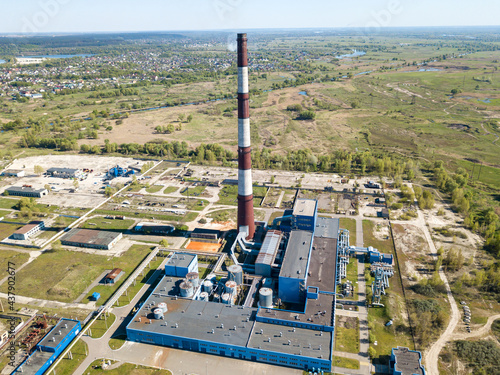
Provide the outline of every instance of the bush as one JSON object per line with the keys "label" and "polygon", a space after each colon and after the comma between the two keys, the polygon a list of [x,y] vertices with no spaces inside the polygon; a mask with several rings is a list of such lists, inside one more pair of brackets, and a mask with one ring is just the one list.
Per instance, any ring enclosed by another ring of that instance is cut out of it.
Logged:
{"label": "bush", "polygon": [[308,110],[300,112],[299,117],[299,119],[304,120],[313,120],[316,118],[316,114],[315,112],[310,110]]}

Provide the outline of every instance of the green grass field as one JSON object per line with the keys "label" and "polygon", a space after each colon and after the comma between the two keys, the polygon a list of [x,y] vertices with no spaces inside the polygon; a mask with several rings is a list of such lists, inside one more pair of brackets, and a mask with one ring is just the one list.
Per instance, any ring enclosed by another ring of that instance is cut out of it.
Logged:
{"label": "green grass field", "polygon": [[335,356],[332,360],[332,366],[341,367],[349,369],[359,369],[360,367],[360,362],[357,360],[343,357]]}
{"label": "green grass field", "polygon": [[353,324],[348,328],[340,323],[338,318],[335,331],[335,350],[345,352],[359,354],[359,323],[358,318],[347,318],[350,322],[355,320],[355,324]]}
{"label": "green grass field", "polygon": [[183,196],[196,197],[200,196],[205,190],[205,186],[197,186],[195,187],[189,187],[181,189],[181,193]]}
{"label": "green grass field", "polygon": [[29,254],[24,252],[20,252],[9,250],[2,250],[0,253],[0,270],[7,275],[8,264],[11,263],[11,266],[15,269],[19,268],[23,264],[29,259]]}
{"label": "green grass field", "polygon": [[356,221],[355,219],[347,218],[340,218],[339,221],[340,228],[345,229],[349,231],[349,242],[351,246],[356,246]]}
{"label": "green grass field", "polygon": [[[128,274],[139,265],[152,248],[146,245],[134,245],[120,257],[116,258],[65,250],[45,252],[27,266],[18,272],[16,277],[23,282],[17,284],[17,294],[30,297],[67,302],[75,300],[91,282],[95,280],[104,270],[116,267],[121,268]],[[7,286],[3,285],[0,290],[5,291]]]}
{"label": "green grass field", "polygon": [[147,192],[152,194],[161,191],[163,189],[163,185],[153,185],[146,189]]}
{"label": "green grass field", "polygon": [[66,356],[62,359],[56,368],[56,373],[59,375],[72,375],[81,363],[87,356],[88,351],[87,344],[81,340],[78,340],[71,350],[73,357],[74,358],[70,359]]}
{"label": "green grass field", "polygon": [[171,194],[179,190],[179,188],[177,188],[179,187],[170,186],[166,187],[163,191],[163,194]]}
{"label": "green grass field", "polygon": [[106,333],[109,328],[114,322],[116,320],[116,316],[113,314],[109,314],[109,316],[105,316],[105,314],[102,314],[99,319],[98,319],[94,322],[90,328],[91,332],[91,337],[96,339],[100,338]]}
{"label": "green grass field", "polygon": [[120,335],[122,336],[113,337],[109,340],[108,344],[111,349],[116,350],[120,349],[125,343],[127,338],[126,335]]}
{"label": "green grass field", "polygon": [[10,236],[11,235],[18,229],[22,227],[22,225],[11,224],[3,223],[0,222],[0,239],[3,239]]}
{"label": "green grass field", "polygon": [[[238,187],[232,185],[230,186],[225,186],[219,193],[219,199],[218,204],[229,205],[237,205],[237,195]],[[257,187],[253,186],[254,203],[254,207],[259,207],[263,198],[266,194],[268,188],[262,187]]]}
{"label": "green grass field", "polygon": [[103,217],[97,217],[89,220],[84,223],[81,227],[87,229],[111,230],[112,231],[125,231],[132,226],[135,222],[135,220],[129,219],[122,220],[114,219],[107,219]]}
{"label": "green grass field", "polygon": [[375,232],[377,229],[377,225],[373,221],[367,220],[363,220],[363,240],[365,246],[371,246],[377,249],[382,253],[394,254],[394,249],[392,241],[390,238],[381,240],[375,237]]}

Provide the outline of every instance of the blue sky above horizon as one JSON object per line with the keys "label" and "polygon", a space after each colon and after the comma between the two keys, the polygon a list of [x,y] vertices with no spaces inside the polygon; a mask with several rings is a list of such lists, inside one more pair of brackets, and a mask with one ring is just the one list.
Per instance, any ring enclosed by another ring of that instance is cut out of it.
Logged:
{"label": "blue sky above horizon", "polygon": [[323,0],[299,1],[295,0],[142,0],[25,0],[7,2],[1,6],[0,23],[0,33],[96,32],[141,31],[206,30],[276,28],[306,28],[355,27],[369,30],[384,27],[441,26],[495,26],[500,24],[500,1],[496,0],[359,0],[355,1]]}

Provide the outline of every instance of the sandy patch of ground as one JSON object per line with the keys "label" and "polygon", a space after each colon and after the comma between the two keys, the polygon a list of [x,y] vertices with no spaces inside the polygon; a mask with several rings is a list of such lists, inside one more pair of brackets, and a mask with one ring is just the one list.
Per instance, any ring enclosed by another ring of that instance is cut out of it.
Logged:
{"label": "sandy patch of ground", "polygon": [[190,241],[186,247],[186,249],[200,251],[216,253],[218,252],[222,244],[218,243],[207,243],[194,241]]}

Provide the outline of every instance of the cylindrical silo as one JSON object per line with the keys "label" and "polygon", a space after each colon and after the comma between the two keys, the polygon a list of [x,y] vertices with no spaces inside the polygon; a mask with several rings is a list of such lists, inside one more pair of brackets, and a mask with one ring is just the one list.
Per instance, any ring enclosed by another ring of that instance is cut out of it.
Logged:
{"label": "cylindrical silo", "polygon": [[186,279],[192,283],[194,288],[198,288],[199,284],[199,274],[196,272],[191,272],[186,275]]}
{"label": "cylindrical silo", "polygon": [[213,302],[220,302],[220,295],[216,293],[214,293],[213,298]]}
{"label": "cylindrical silo", "polygon": [[213,284],[212,281],[208,280],[204,280],[202,288],[204,293],[205,292],[209,293],[211,292],[213,288]]}
{"label": "cylindrical silo", "polygon": [[205,280],[210,280],[208,281],[215,282],[216,280],[216,275],[212,273],[210,273],[206,278]]}
{"label": "cylindrical silo", "polygon": [[228,276],[229,280],[235,281],[240,286],[243,282],[243,270],[241,266],[237,265],[232,265],[228,267]]}
{"label": "cylindrical silo", "polygon": [[188,298],[193,296],[194,292],[193,284],[189,281],[185,280],[181,282],[180,287],[180,293],[181,297],[186,297]]}
{"label": "cylindrical silo", "polygon": [[155,308],[153,312],[154,314],[154,318],[158,320],[163,319],[164,315],[163,314],[163,310],[160,308],[156,308],[156,310]]}
{"label": "cylindrical silo", "polygon": [[223,304],[232,304],[232,297],[229,293],[225,293],[221,295],[221,300]]}
{"label": "cylindrical silo", "polygon": [[206,292],[201,292],[199,296],[199,300],[202,301],[209,301],[209,294]]}
{"label": "cylindrical silo", "polygon": [[164,313],[168,311],[168,308],[166,303],[164,302],[162,302],[158,304],[158,308],[162,310]]}
{"label": "cylindrical silo", "polygon": [[273,304],[273,293],[272,289],[268,288],[261,288],[259,292],[259,305],[264,308],[272,308]]}
{"label": "cylindrical silo", "polygon": [[225,283],[225,292],[231,295],[236,295],[237,293],[237,285],[235,281],[232,281],[230,280]]}

